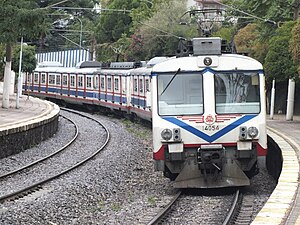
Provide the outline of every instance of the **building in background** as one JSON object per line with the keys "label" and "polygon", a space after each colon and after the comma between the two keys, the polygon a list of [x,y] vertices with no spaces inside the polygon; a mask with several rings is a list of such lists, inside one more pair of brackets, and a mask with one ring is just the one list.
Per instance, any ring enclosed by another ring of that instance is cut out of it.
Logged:
{"label": "building in background", "polygon": [[193,0],[195,1],[197,6],[199,7],[197,8],[204,9],[218,9],[222,10],[225,8],[219,4],[217,3],[222,1],[220,0]]}
{"label": "building in background", "polygon": [[194,0],[188,0],[187,3],[187,8],[189,9],[194,6],[196,6],[196,1]]}

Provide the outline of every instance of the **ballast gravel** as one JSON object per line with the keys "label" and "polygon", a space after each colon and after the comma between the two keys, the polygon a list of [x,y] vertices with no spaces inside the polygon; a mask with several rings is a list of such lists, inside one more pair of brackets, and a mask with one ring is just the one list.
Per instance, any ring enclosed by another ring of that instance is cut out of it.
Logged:
{"label": "ballast gravel", "polygon": [[[42,224],[58,225],[107,224],[147,224],[157,212],[176,192],[171,186],[170,181],[162,176],[162,172],[155,172],[153,168],[152,151],[151,129],[142,125],[134,124],[128,121],[99,115],[92,115],[104,124],[111,131],[111,139],[108,146],[92,160],[75,170],[43,186],[40,190],[22,198],[16,201],[0,203],[0,224],[6,225],[31,224],[37,225]],[[67,122],[61,120],[58,133],[52,138],[37,146],[38,150],[30,149],[12,157],[28,157],[43,151],[43,145],[66,142],[72,131],[71,125],[66,129]],[[90,143],[90,145],[97,145],[97,138]],[[258,182],[265,183],[266,178],[262,177]],[[0,161],[0,170],[8,170],[2,167],[2,161]],[[263,203],[258,203],[258,207],[262,207]],[[4,159],[10,162],[15,160],[9,159]],[[264,190],[271,187],[262,187]]]}

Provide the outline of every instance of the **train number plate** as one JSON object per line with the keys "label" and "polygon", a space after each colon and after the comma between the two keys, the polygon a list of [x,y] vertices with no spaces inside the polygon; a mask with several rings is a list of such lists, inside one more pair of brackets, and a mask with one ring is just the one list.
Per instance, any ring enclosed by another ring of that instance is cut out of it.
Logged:
{"label": "train number plate", "polygon": [[205,125],[207,126],[203,126],[203,130],[206,131],[216,131],[220,129],[219,126],[220,125]]}

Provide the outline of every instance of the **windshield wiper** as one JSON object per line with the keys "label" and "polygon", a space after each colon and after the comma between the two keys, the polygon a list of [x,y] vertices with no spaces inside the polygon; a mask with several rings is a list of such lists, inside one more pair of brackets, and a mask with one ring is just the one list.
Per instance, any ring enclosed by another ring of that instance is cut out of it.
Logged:
{"label": "windshield wiper", "polygon": [[173,76],[172,78],[168,83],[160,95],[162,96],[163,94],[172,82],[177,75],[181,70],[180,67]]}

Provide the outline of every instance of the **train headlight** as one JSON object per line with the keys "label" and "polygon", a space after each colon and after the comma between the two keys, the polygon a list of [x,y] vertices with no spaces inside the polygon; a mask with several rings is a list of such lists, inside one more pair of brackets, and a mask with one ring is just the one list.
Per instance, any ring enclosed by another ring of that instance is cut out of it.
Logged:
{"label": "train headlight", "polygon": [[161,137],[165,140],[167,141],[171,139],[172,137],[172,131],[169,129],[164,129],[161,133]]}
{"label": "train headlight", "polygon": [[252,139],[256,137],[257,137],[258,133],[258,129],[255,127],[249,127],[248,129],[248,133],[249,137],[253,138]]}

